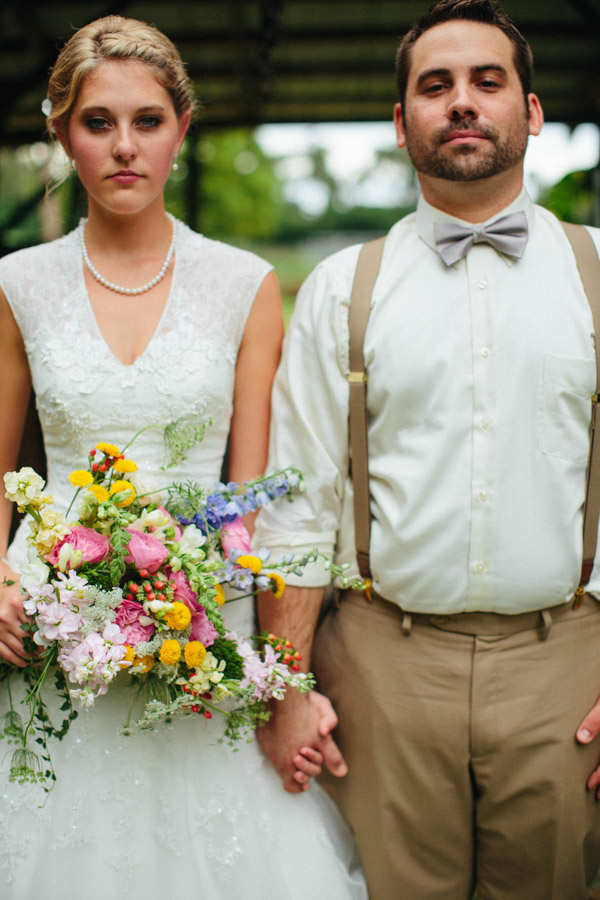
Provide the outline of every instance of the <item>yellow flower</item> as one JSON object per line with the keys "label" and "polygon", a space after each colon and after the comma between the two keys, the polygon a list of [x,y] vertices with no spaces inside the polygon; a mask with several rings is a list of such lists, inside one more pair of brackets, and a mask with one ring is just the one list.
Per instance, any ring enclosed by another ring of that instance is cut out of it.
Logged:
{"label": "yellow flower", "polygon": [[144,673],[146,673],[152,669],[154,665],[155,661],[153,656],[150,654],[142,657],[136,656],[133,661],[133,666],[142,668]]}
{"label": "yellow flower", "polygon": [[259,574],[262,568],[262,561],[258,557],[248,554],[237,557],[236,564],[244,568],[250,569],[253,574]]}
{"label": "yellow flower", "polygon": [[119,507],[125,507],[130,505],[135,498],[136,493],[134,487],[129,481],[121,480],[116,480],[111,486],[109,491],[111,496],[123,492],[128,492],[127,496],[123,499],[119,501],[115,501],[115,505]]}
{"label": "yellow flower", "polygon": [[126,649],[125,655],[119,664],[121,668],[129,667],[129,664],[133,663],[135,655],[133,647],[129,645],[125,645]]}
{"label": "yellow flower", "polygon": [[165,665],[175,665],[179,660],[181,656],[181,648],[179,642],[172,639],[164,641],[160,649],[159,659]]}
{"label": "yellow flower", "polygon": [[169,628],[179,630],[186,628],[191,620],[191,611],[184,603],[177,601],[173,604],[173,609],[167,613],[165,617]]}
{"label": "yellow flower", "polygon": [[96,445],[96,449],[97,449],[104,453],[106,456],[115,457],[120,455],[120,450],[116,445],[103,442],[101,442]]}
{"label": "yellow flower", "polygon": [[99,503],[103,502],[109,499],[109,495],[108,491],[104,486],[97,484],[91,484],[88,488],[88,492],[93,493]]}
{"label": "yellow flower", "polygon": [[86,470],[74,470],[69,476],[69,481],[76,487],[81,488],[90,485],[93,481],[93,477],[91,473]]}
{"label": "yellow flower", "polygon": [[271,581],[271,585],[270,589],[273,593],[276,599],[278,599],[283,595],[286,586],[285,581],[279,573],[271,572],[266,574]]}
{"label": "yellow flower", "polygon": [[138,467],[136,463],[132,460],[122,459],[117,459],[113,466],[114,471],[121,473],[131,473],[137,471]]}
{"label": "yellow flower", "polygon": [[221,606],[224,604],[226,599],[224,590],[221,584],[217,584],[215,587],[216,594],[215,599],[217,603]]}
{"label": "yellow flower", "polygon": [[185,645],[184,652],[186,664],[190,668],[194,668],[200,666],[206,655],[207,651],[203,644],[199,641],[190,641]]}

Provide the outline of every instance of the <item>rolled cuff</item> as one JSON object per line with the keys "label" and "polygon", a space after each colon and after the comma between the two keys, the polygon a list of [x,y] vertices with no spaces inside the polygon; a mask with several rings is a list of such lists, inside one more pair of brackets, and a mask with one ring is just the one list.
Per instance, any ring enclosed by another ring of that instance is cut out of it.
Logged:
{"label": "rolled cuff", "polygon": [[261,522],[259,517],[256,529],[253,538],[253,545],[256,550],[265,549],[269,550],[271,564],[275,564],[280,558],[288,556],[293,553],[294,557],[300,557],[317,549],[320,555],[315,562],[308,563],[302,574],[284,574],[286,583],[292,586],[303,587],[323,587],[329,584],[331,580],[331,574],[325,563],[333,560],[335,533],[304,532],[297,534],[284,532],[273,529]]}

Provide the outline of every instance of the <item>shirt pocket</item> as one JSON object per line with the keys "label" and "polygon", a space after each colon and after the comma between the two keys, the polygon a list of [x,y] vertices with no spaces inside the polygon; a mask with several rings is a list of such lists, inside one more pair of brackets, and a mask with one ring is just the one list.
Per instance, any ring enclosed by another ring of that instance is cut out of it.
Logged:
{"label": "shirt pocket", "polygon": [[589,433],[591,409],[591,398],[596,389],[596,359],[573,358],[545,355],[544,360],[543,435],[543,451],[550,455],[578,462],[587,460],[589,452]]}

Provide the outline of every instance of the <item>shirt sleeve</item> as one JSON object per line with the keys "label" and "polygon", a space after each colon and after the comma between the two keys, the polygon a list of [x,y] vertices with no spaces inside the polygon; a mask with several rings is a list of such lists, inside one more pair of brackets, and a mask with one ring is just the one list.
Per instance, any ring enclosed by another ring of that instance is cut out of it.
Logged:
{"label": "shirt sleeve", "polygon": [[[348,327],[347,322],[348,300],[359,248],[353,247],[340,252],[317,267],[301,288],[285,343],[281,364],[273,388],[271,429],[268,471],[273,472],[288,466],[296,466],[304,475],[305,491],[296,495],[292,503],[282,499],[262,510],[257,522],[255,545],[269,549],[275,555],[293,552],[300,553],[315,549],[331,560],[334,556],[348,478]],[[323,586],[331,580],[323,558],[316,564],[310,565],[302,576],[288,576],[289,583],[310,587]]]}

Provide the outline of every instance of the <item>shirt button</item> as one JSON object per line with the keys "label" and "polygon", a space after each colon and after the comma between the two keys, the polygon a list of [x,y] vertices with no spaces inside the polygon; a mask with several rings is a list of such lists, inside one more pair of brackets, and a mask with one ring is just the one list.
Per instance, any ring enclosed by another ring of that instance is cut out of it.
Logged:
{"label": "shirt button", "polygon": [[486,289],[488,285],[488,284],[487,280],[483,279],[481,279],[477,284],[477,288],[482,291]]}
{"label": "shirt button", "polygon": [[473,571],[477,574],[482,574],[486,571],[487,567],[486,563],[484,562],[476,562],[473,567]]}
{"label": "shirt button", "polygon": [[480,353],[481,357],[485,358],[489,357],[490,353],[490,352],[489,348],[485,347],[481,348]]}
{"label": "shirt button", "polygon": [[489,493],[486,491],[480,491],[478,494],[478,499],[482,502],[486,502],[489,498]]}
{"label": "shirt button", "polygon": [[491,428],[492,424],[492,420],[487,417],[483,417],[485,418],[482,418],[480,423],[482,429],[487,430]]}

